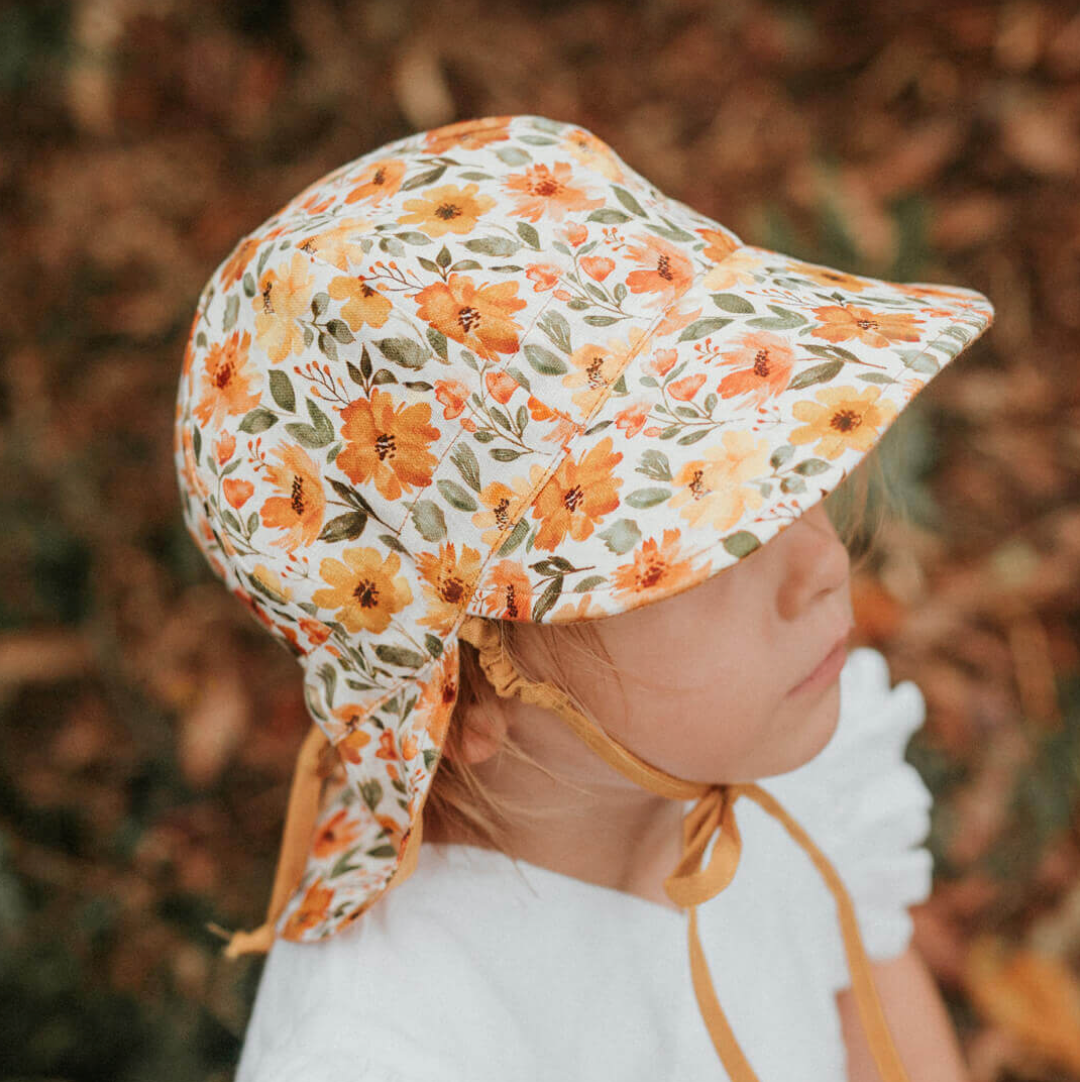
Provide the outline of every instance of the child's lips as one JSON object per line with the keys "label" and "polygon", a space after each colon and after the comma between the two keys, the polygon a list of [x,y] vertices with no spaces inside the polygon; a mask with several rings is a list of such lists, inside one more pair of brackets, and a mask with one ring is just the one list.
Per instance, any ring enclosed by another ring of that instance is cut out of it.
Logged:
{"label": "child's lips", "polygon": [[816,690],[829,685],[838,677],[846,660],[846,645],[852,629],[850,626],[845,632],[835,643],[819,664],[800,682],[790,689],[788,695]]}

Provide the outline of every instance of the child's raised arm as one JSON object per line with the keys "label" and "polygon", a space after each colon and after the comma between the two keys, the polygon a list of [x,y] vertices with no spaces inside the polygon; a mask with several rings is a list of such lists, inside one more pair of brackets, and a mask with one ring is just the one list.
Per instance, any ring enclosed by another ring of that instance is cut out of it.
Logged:
{"label": "child's raised arm", "polygon": [[[909,946],[904,953],[893,959],[871,963],[878,994],[895,1043],[912,1082],[970,1082],[954,1029],[939,991],[922,957],[914,946]],[[850,988],[837,992],[836,997],[848,1059],[847,1082],[879,1082],[879,1076],[859,1018],[855,999]]]}

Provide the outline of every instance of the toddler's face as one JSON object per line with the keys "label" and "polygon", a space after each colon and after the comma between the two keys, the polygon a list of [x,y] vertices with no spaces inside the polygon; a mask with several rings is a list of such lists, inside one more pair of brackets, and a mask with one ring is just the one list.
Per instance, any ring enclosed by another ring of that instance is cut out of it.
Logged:
{"label": "toddler's face", "polygon": [[[828,742],[839,719],[839,665],[836,661],[807,684],[803,682],[853,626],[848,552],[820,502],[759,549],[722,573],[677,596],[596,623],[597,629],[617,665],[626,691],[625,705],[612,678],[586,671],[567,674],[587,705],[613,736],[650,763],[684,778],[708,783],[748,781],[791,770],[814,757]],[[840,662],[846,654],[846,644],[840,645]]]}

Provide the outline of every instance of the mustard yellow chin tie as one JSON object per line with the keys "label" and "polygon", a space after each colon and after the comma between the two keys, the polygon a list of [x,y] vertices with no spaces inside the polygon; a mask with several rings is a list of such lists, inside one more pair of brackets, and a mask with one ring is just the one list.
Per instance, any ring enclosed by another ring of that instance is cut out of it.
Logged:
{"label": "mustard yellow chin tie", "polygon": [[[741,840],[733,809],[739,797],[748,797],[781,823],[795,842],[806,852],[827,885],[835,901],[857,1006],[882,1082],[909,1082],[886,1023],[849,896],[838,874],[807,834],[767,791],[752,783],[712,785],[679,779],[642,760],[586,718],[560,689],[551,684],[531,681],[517,671],[503,649],[496,622],[469,616],[459,628],[459,637],[478,649],[480,664],[497,694],[548,708],[560,716],[589,747],[628,778],[648,790],[671,799],[698,801],[683,819],[683,854],[674,872],[664,880],[665,891],[675,904],[688,910],[688,935],[691,972],[699,1009],[718,1054],[732,1082],[760,1082],[738,1044],[717,999],[698,935],[697,906],[717,895],[730,884],[739,863]],[[715,838],[708,864],[702,869],[702,860]]]}
{"label": "mustard yellow chin tie", "polygon": [[[665,798],[697,801],[683,819],[683,854],[676,868],[663,884],[674,904],[688,910],[688,935],[691,972],[699,1008],[716,1050],[732,1082],[760,1082],[736,1040],[717,999],[698,935],[696,907],[725,890],[736,872],[741,851],[741,839],[734,813],[735,802],[745,795],[782,823],[790,836],[807,853],[835,899],[856,1005],[883,1082],[909,1082],[884,1018],[850,898],[838,874],[805,832],[767,791],[752,783],[713,785],[683,780],[647,763],[587,719],[560,689],[551,684],[531,681],[517,671],[503,650],[495,622],[472,616],[463,621],[458,637],[477,648],[482,669],[499,697],[519,696],[523,701],[553,710],[591,749],[635,783]],[[328,773],[325,734],[314,724],[299,752],[293,778],[279,858],[266,922],[254,931],[229,933],[211,923],[210,929],[230,940],[223,953],[231,959],[248,952],[267,952],[275,936],[276,922],[303,875],[319,807],[322,779]],[[421,819],[412,825],[399,867],[390,885],[395,888],[415,870],[421,840]],[[702,868],[705,853],[715,838],[708,864]]]}

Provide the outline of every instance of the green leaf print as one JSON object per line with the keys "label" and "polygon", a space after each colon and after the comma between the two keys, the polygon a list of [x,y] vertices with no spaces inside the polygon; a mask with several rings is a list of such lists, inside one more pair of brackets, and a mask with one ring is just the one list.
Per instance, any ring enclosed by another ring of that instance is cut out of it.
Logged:
{"label": "green leaf print", "polygon": [[568,372],[568,367],[563,360],[544,348],[533,344],[526,344],[524,348],[527,360],[536,371],[544,375],[560,375]]}
{"label": "green leaf print", "polygon": [[295,412],[295,393],[287,374],[280,370],[272,370],[269,374],[269,381],[271,394],[276,404],[281,408],[289,412]]}
{"label": "green leaf print", "polygon": [[742,558],[759,547],[760,543],[757,537],[748,531],[739,531],[724,539],[723,544],[726,551],[738,558]]}
{"label": "green leaf print", "polygon": [[620,519],[597,535],[604,540],[608,550],[620,556],[633,549],[641,539],[641,532],[636,522],[630,519]]}
{"label": "green leaf print", "polygon": [[707,317],[695,321],[683,330],[678,341],[688,341],[700,339],[721,329],[731,323],[731,319],[716,317]]}
{"label": "green leaf print", "polygon": [[478,509],[477,503],[467,491],[454,482],[442,478],[436,483],[439,491],[451,506],[461,511],[472,512]]}
{"label": "green leaf print", "polygon": [[407,338],[396,337],[376,340],[375,344],[387,359],[406,368],[419,369],[423,367],[427,359],[424,349],[416,342]]}
{"label": "green leaf print", "polygon": [[421,499],[414,504],[411,513],[416,528],[423,538],[430,542],[437,542],[443,540],[447,534],[447,528],[443,511],[434,501]]}
{"label": "green leaf print", "polygon": [[239,425],[239,430],[249,434],[258,434],[265,431],[277,423],[278,418],[274,413],[265,407],[259,406],[249,412]]}

